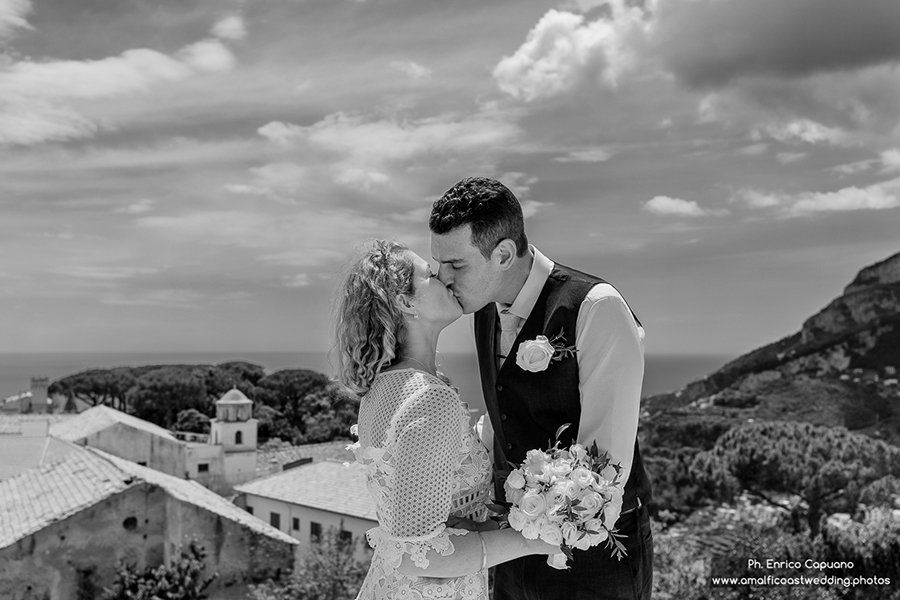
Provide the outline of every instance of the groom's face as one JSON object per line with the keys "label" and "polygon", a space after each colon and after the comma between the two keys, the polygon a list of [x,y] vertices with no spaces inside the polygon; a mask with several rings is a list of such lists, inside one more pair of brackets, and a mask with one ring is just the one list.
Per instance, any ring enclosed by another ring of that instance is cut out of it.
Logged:
{"label": "groom's face", "polygon": [[501,273],[491,258],[485,258],[477,247],[472,244],[471,228],[468,224],[443,234],[431,234],[431,249],[433,258],[438,264],[438,277],[455,295],[466,314],[475,312],[495,299]]}

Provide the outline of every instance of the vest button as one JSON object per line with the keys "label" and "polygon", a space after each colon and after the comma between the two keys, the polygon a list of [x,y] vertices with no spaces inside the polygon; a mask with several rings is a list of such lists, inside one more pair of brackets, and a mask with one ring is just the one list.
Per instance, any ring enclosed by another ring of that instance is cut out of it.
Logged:
{"label": "vest button", "polygon": [[506,421],[508,417],[508,415],[504,413],[505,414],[501,414],[500,417],[502,421]]}
{"label": "vest button", "polygon": [[507,445],[507,449],[511,450],[513,448],[513,444],[512,443],[508,443]]}
{"label": "vest button", "polygon": [[503,391],[503,386],[502,384],[498,384],[496,387],[497,391]]}

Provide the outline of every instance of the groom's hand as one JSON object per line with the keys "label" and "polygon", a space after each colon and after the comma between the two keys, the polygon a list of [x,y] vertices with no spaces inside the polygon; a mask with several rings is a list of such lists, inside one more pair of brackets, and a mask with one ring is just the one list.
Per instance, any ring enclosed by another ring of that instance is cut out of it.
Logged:
{"label": "groom's hand", "polygon": [[450,516],[444,525],[449,528],[462,529],[475,532],[481,532],[499,529],[500,525],[492,519],[481,522],[466,518]]}

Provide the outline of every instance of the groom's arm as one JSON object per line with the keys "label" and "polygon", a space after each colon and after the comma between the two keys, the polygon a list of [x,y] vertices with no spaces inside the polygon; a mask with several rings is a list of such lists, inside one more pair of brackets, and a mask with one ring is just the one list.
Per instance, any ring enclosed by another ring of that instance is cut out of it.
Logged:
{"label": "groom's arm", "polygon": [[577,442],[587,446],[596,441],[601,452],[608,451],[613,461],[620,463],[623,468],[621,481],[627,481],[633,461],[634,447],[637,431],[644,366],[643,347],[643,331],[636,323],[629,307],[619,293],[610,284],[599,284],[592,288],[581,305],[577,319],[575,344],[578,351],[579,383],[582,409]]}

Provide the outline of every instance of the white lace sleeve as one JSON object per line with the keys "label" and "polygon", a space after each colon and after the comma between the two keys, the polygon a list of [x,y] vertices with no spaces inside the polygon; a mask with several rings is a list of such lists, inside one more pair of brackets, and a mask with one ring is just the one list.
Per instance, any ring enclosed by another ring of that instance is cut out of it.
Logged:
{"label": "white lace sleeve", "polygon": [[393,505],[395,513],[392,539],[401,544],[404,552],[411,555],[416,565],[423,568],[429,565],[425,555],[429,549],[444,555],[452,554],[453,547],[448,534],[461,532],[445,530],[444,522],[448,519],[451,509],[452,477],[454,469],[458,466],[460,449],[464,433],[458,394],[447,386],[429,385],[411,399],[398,411],[392,426],[394,434],[392,444],[394,471]]}

